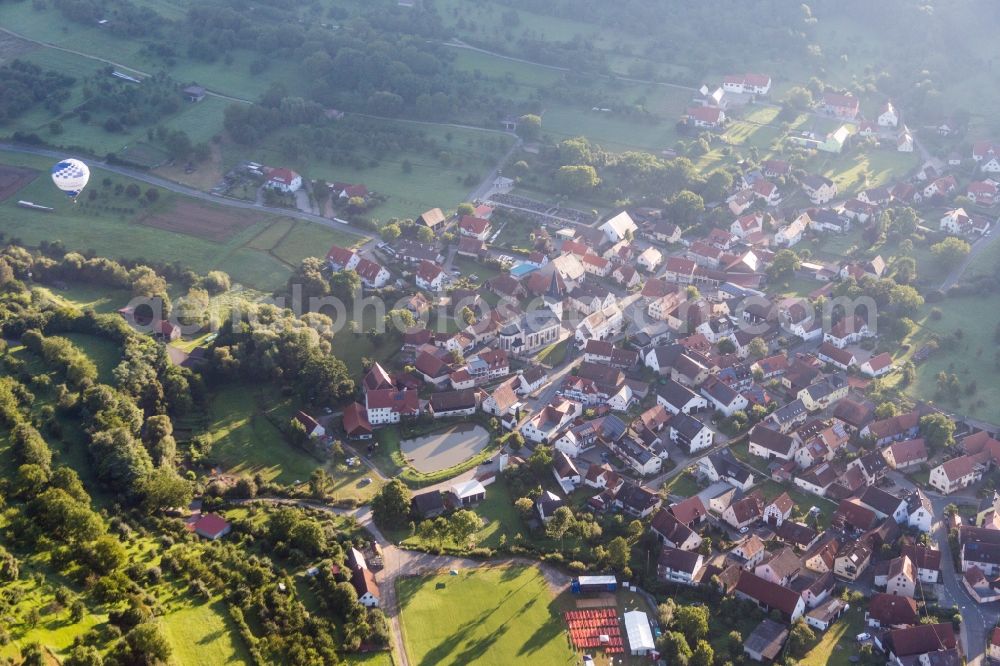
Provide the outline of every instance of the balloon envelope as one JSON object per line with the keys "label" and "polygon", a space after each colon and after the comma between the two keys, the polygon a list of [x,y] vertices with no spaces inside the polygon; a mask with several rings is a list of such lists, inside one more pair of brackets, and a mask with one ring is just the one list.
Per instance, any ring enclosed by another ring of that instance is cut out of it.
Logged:
{"label": "balloon envelope", "polygon": [[51,171],[52,180],[57,187],[71,197],[76,197],[88,183],[90,176],[89,166],[77,159],[65,159],[54,165]]}

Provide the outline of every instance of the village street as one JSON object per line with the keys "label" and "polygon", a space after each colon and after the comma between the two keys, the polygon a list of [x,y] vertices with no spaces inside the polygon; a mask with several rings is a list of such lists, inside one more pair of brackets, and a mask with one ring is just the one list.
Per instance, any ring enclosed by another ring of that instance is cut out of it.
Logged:
{"label": "village street", "polygon": [[[969,666],[976,666],[983,663],[988,631],[1000,621],[1000,602],[979,605],[969,595],[962,582],[962,573],[956,571],[956,564],[949,544],[947,519],[944,514],[947,505],[979,507],[979,499],[972,495],[961,493],[945,496],[933,491],[925,491],[933,506],[936,520],[933,525],[932,538],[941,552],[942,597],[940,606],[957,606],[962,614],[961,636],[963,649],[967,657]],[[890,471],[887,476],[898,486],[909,492],[915,490],[916,486],[899,472]]]}

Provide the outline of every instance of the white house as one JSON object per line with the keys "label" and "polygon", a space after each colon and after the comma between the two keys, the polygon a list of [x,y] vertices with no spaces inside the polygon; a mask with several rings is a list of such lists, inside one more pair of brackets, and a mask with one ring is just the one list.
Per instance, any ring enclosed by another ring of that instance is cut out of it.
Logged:
{"label": "white house", "polygon": [[290,169],[284,168],[272,168],[267,173],[267,181],[264,183],[267,188],[285,193],[293,193],[300,189],[302,185],[302,179],[300,175]]}
{"label": "white house", "polygon": [[599,228],[604,234],[608,242],[613,243],[617,243],[633,236],[638,231],[638,227],[626,211],[622,211],[602,224]]}
{"label": "white house", "polygon": [[882,127],[896,127],[899,121],[899,117],[894,107],[891,102],[886,102],[881,108],[877,120],[878,125]]}
{"label": "white house", "polygon": [[714,432],[703,423],[692,416],[681,412],[673,417],[670,422],[670,435],[671,441],[683,446],[691,453],[711,447],[714,439]]}
{"label": "white house", "polygon": [[390,280],[391,274],[387,269],[376,262],[362,257],[357,263],[354,269],[364,286],[369,288],[376,289],[383,287]]}
{"label": "white house", "polygon": [[440,291],[443,286],[444,272],[441,267],[428,261],[422,261],[418,268],[415,277],[416,284],[419,288],[431,291]]}
{"label": "white house", "polygon": [[704,557],[698,552],[664,546],[659,557],[657,565],[657,571],[660,578],[668,582],[686,585],[694,585],[698,572],[704,567]]}
{"label": "white house", "polygon": [[812,202],[817,205],[821,205],[830,201],[836,196],[838,191],[835,182],[828,178],[817,175],[807,175],[800,181],[803,189]]}
{"label": "white house", "polygon": [[670,413],[675,415],[681,412],[688,414],[706,409],[708,405],[707,399],[676,381],[666,378],[664,383],[657,388],[657,403],[667,409]]}
{"label": "white house", "polygon": [[889,373],[894,369],[892,356],[887,352],[883,352],[870,358],[860,365],[860,371],[867,376],[872,377],[879,377]]}
{"label": "white house", "polygon": [[782,247],[792,247],[801,241],[803,234],[810,224],[810,219],[807,213],[803,213],[787,225],[776,232],[774,236],[775,245]]}
{"label": "white house", "polygon": [[591,339],[606,340],[618,334],[622,329],[624,322],[624,317],[622,311],[616,304],[608,308],[588,315],[576,328],[575,337],[577,344],[582,347]]}
{"label": "white house", "polygon": [[982,476],[982,467],[973,456],[963,455],[947,461],[932,469],[929,478],[929,485],[946,495],[967,487],[979,480]]}
{"label": "white house", "polygon": [[649,247],[638,256],[636,263],[641,267],[650,273],[654,272],[657,267],[662,261],[662,254],[657,248]]}
{"label": "white house", "polygon": [[748,402],[745,396],[738,392],[727,384],[711,376],[708,381],[701,387],[701,393],[711,404],[716,410],[728,417],[732,416],[735,412],[746,409]]}

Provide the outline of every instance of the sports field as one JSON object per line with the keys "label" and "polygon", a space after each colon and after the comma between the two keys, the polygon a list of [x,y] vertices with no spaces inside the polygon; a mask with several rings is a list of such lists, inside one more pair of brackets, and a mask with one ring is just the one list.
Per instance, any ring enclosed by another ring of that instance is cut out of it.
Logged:
{"label": "sports field", "polygon": [[481,567],[460,571],[456,577],[445,574],[398,579],[397,584],[404,641],[410,661],[415,666],[477,665],[542,664],[552,666],[575,664],[577,658],[570,646],[562,619],[555,607],[555,596],[540,572],[534,567]]}

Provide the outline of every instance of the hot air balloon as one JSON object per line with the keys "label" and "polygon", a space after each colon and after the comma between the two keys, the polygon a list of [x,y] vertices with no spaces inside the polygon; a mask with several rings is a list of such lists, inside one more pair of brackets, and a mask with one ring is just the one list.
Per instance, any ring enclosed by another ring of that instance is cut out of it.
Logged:
{"label": "hot air balloon", "polygon": [[77,197],[87,184],[90,177],[89,167],[81,161],[76,159],[65,159],[52,166],[51,176],[54,183],[58,188],[72,198]]}

